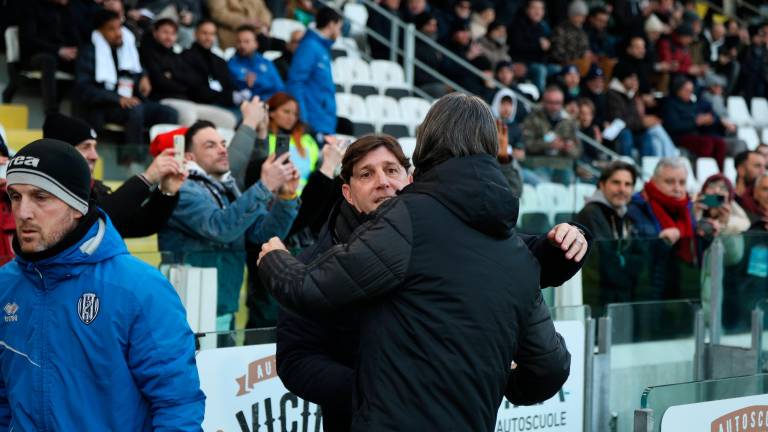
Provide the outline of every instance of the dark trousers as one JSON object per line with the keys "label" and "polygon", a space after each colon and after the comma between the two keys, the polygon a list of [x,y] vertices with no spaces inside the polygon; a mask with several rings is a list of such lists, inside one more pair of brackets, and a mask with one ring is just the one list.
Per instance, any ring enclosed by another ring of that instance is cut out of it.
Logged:
{"label": "dark trousers", "polygon": [[41,71],[41,91],[45,113],[58,111],[59,100],[58,87],[56,79],[56,71],[59,70],[70,73],[74,73],[74,62],[66,62],[60,59],[55,55],[47,53],[39,53],[34,55],[29,59],[28,64],[29,69]]}
{"label": "dark trousers", "polygon": [[724,162],[727,150],[726,144],[723,138],[717,136],[692,134],[687,134],[676,137],[675,142],[678,146],[685,148],[692,152],[698,157],[713,157],[717,162],[720,172],[723,172]]}
{"label": "dark trousers", "polygon": [[104,119],[105,123],[115,123],[121,125],[125,128],[125,144],[131,146],[142,146],[146,145],[143,132],[145,127],[148,128],[156,124],[165,123],[176,124],[178,121],[178,114],[175,109],[158,103],[153,101],[144,101],[139,105],[130,109],[124,109],[117,105],[113,105],[104,109]]}

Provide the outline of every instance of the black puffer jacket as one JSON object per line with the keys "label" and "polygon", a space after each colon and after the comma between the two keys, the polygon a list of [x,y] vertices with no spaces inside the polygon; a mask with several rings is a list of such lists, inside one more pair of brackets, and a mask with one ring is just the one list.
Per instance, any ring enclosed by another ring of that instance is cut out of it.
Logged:
{"label": "black puffer jacket", "polygon": [[[519,207],[493,157],[484,155],[449,160],[423,174],[398,197],[383,204],[372,220],[356,230],[348,244],[336,246],[306,266],[285,252],[269,253],[261,262],[260,275],[278,302],[300,314],[315,315],[357,305],[361,308],[359,362],[353,406],[352,431],[386,431],[423,430],[470,431],[491,430],[503,395],[516,404],[531,404],[547,399],[561,387],[569,374],[570,357],[549,316],[539,290],[539,265],[520,237],[513,233]],[[519,365],[513,372],[509,367],[513,360]]]}

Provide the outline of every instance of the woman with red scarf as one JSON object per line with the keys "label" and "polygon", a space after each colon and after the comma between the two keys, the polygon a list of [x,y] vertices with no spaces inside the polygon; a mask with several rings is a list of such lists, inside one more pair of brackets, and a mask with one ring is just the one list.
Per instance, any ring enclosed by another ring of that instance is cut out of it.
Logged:
{"label": "woman with red scarf", "polygon": [[[665,158],[660,160],[650,181],[646,183],[642,191],[634,195],[628,207],[628,214],[635,230],[634,237],[647,238],[648,252],[650,260],[650,292],[647,298],[637,298],[646,300],[690,297],[682,291],[690,288],[698,294],[698,283],[681,283],[684,268],[697,268],[701,261],[701,254],[705,240],[697,236],[692,202],[686,190],[687,168],[680,158]],[[649,239],[661,239],[656,242]]]}

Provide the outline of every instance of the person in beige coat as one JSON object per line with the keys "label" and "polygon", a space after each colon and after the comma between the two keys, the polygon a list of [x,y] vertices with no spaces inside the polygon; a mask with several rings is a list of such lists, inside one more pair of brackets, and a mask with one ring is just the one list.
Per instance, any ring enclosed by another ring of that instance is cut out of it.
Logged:
{"label": "person in beige coat", "polygon": [[254,25],[262,33],[267,34],[272,20],[272,15],[270,11],[263,0],[207,0],[211,16],[218,26],[218,32],[219,44],[222,49],[226,49],[235,45],[236,37],[236,29],[240,26],[246,24]]}

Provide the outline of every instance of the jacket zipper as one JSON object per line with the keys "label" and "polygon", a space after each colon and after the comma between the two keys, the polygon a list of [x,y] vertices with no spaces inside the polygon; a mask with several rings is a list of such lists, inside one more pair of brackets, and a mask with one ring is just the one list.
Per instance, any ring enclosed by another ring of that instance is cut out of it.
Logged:
{"label": "jacket zipper", "polygon": [[46,362],[46,323],[48,296],[48,292],[46,283],[42,274],[37,267],[33,267],[39,277],[43,287],[43,312],[42,316],[40,340],[41,342],[40,356],[41,382],[41,414],[42,431],[48,431],[48,417],[46,411],[47,399],[46,372],[45,374]]}

